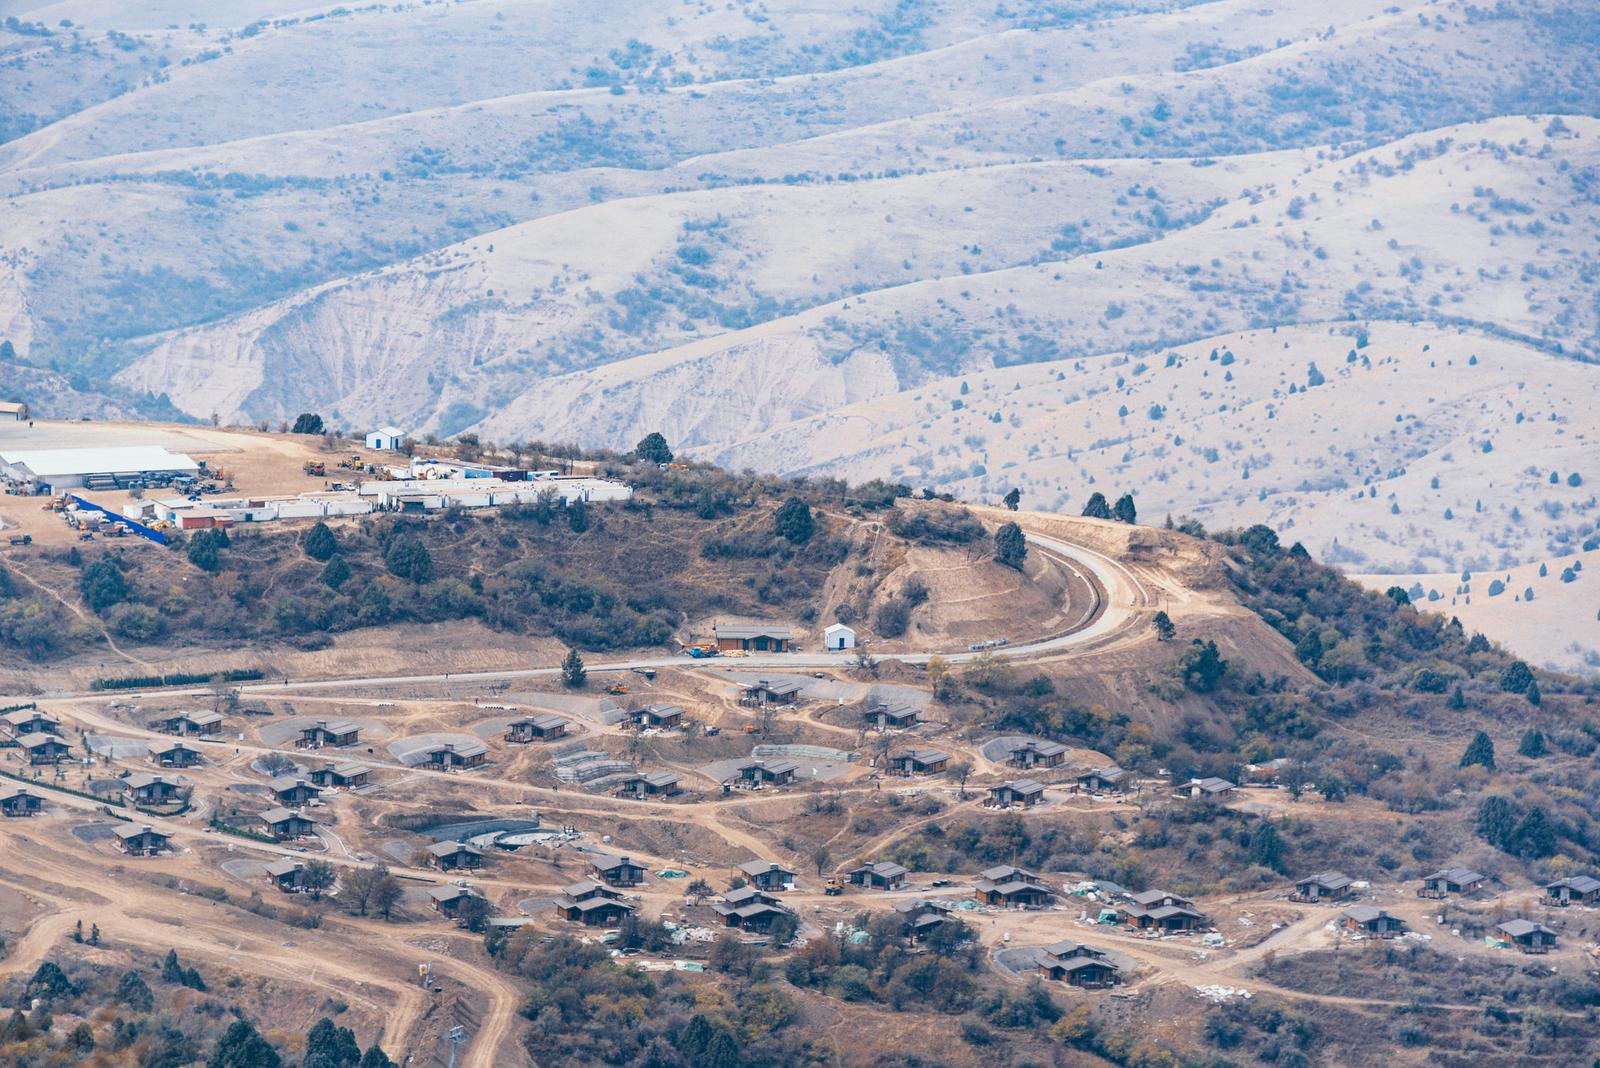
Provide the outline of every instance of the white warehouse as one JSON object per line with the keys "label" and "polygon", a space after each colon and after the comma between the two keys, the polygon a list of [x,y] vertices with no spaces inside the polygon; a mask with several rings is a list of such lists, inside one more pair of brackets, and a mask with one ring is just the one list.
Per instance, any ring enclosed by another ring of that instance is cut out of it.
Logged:
{"label": "white warehouse", "polygon": [[8,451],[0,454],[0,475],[13,482],[52,492],[80,488],[120,488],[129,481],[138,480],[159,482],[198,474],[200,467],[191,457],[156,446],[114,447]]}

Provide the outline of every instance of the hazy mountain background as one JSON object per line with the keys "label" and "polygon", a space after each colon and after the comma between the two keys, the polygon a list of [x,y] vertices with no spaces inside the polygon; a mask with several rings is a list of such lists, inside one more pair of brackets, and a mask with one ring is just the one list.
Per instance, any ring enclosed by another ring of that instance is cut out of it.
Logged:
{"label": "hazy mountain background", "polygon": [[1210,525],[1268,521],[1349,570],[1399,584],[1553,664],[1600,664],[1597,341],[1600,333],[1600,8],[1593,3],[1117,2],[508,3],[493,0],[310,8],[261,0],[0,0],[0,340],[0,382],[51,415],[124,414],[273,423],[315,409],[336,425],[627,446],[650,429],[732,467],[880,475],[987,499],[1019,486],[1031,507],[1077,508],[1092,491],[1135,492],[1144,520],[1187,513]]}

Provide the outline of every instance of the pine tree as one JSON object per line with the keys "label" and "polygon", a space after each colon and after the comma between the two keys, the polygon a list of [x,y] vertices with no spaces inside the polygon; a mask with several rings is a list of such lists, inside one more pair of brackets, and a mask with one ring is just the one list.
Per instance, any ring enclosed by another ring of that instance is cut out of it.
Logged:
{"label": "pine tree", "polygon": [[577,689],[586,686],[587,674],[583,659],[576,649],[570,649],[561,665],[561,675],[563,684],[568,688]]}
{"label": "pine tree", "polygon": [[1176,626],[1165,611],[1159,611],[1152,620],[1152,626],[1156,633],[1159,641],[1166,642],[1173,640],[1176,634]]}
{"label": "pine tree", "polygon": [[1511,835],[1512,851],[1527,859],[1541,859],[1553,855],[1556,851],[1556,839],[1555,830],[1543,807],[1534,807],[1528,811]]}
{"label": "pine tree", "polygon": [[1284,847],[1281,837],[1271,823],[1262,822],[1250,837],[1249,858],[1251,863],[1281,873],[1283,872]]}
{"label": "pine tree", "polygon": [[1463,688],[1458,684],[1455,688],[1448,702],[1449,707],[1454,710],[1462,710],[1466,708],[1466,703]]}
{"label": "pine tree", "polygon": [[1489,794],[1479,805],[1476,816],[1475,831],[1478,836],[1503,851],[1509,851],[1513,832],[1517,824],[1518,816],[1514,804],[1505,796],[1498,794]]}
{"label": "pine tree", "polygon": [[1112,509],[1112,517],[1119,522],[1132,525],[1136,522],[1136,512],[1133,495],[1125,494],[1117,499]]}
{"label": "pine tree", "polygon": [[1524,661],[1516,660],[1511,663],[1502,673],[1500,680],[1501,689],[1508,693],[1526,693],[1528,689],[1535,681],[1532,671]]}
{"label": "pine tree", "polygon": [[365,1053],[359,1063],[359,1068],[395,1068],[394,1063],[378,1045],[374,1044]]}
{"label": "pine tree", "polygon": [[1101,519],[1112,519],[1111,510],[1102,492],[1097,491],[1092,494],[1081,514],[1086,517]]}
{"label": "pine tree", "polygon": [[998,528],[994,537],[995,555],[997,562],[1020,571],[1023,567],[1027,550],[1025,537],[1017,523],[1007,523]]}
{"label": "pine tree", "polygon": [[1003,503],[1009,510],[1016,511],[1019,507],[1021,496],[1020,490],[1016,488],[1012,488],[1003,498]]}
{"label": "pine tree", "polygon": [[137,971],[130,970],[124,973],[119,983],[116,995],[117,1002],[136,1012],[148,1013],[153,1010],[154,1001],[152,993],[142,977]]}
{"label": "pine tree", "polygon": [[1464,768],[1475,765],[1480,765],[1491,771],[1496,769],[1493,743],[1487,733],[1480,730],[1474,737],[1461,757],[1459,767]]}
{"label": "pine tree", "polygon": [[1540,705],[1542,701],[1542,697],[1536,681],[1530,681],[1525,692],[1525,696],[1529,703],[1536,706]]}
{"label": "pine tree", "polygon": [[302,538],[302,548],[308,556],[319,561],[327,561],[333,557],[338,550],[337,539],[326,523],[320,521],[306,531]]}
{"label": "pine tree", "polygon": [[331,589],[338,590],[350,577],[352,571],[342,555],[335,555],[328,562],[321,574],[321,582]]}
{"label": "pine tree", "polygon": [[650,432],[635,446],[635,454],[641,461],[659,464],[667,464],[673,461],[674,455],[663,435],[658,432]]}
{"label": "pine tree", "polygon": [[815,525],[813,516],[808,504],[798,497],[790,497],[776,512],[774,518],[774,532],[795,545],[805,544],[812,537]]}

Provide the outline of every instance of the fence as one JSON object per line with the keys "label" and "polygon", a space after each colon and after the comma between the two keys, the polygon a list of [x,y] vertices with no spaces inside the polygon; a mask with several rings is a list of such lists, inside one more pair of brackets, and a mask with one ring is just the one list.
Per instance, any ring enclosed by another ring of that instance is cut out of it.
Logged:
{"label": "fence", "polygon": [[169,542],[165,534],[139,521],[115,512],[75,494],[67,494],[67,498],[78,505],[79,509],[97,512],[116,522],[122,523],[135,533],[162,546]]}

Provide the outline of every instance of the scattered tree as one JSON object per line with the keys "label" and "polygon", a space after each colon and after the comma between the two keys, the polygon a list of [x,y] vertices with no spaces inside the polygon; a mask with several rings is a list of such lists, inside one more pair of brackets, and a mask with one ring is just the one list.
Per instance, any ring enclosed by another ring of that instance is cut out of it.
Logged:
{"label": "scattered tree", "polygon": [[338,550],[337,540],[333,532],[324,522],[319,521],[306,531],[302,538],[302,547],[308,556],[319,561],[326,561],[332,558]]}
{"label": "scattered tree", "polygon": [[310,435],[322,435],[325,430],[324,422],[320,414],[310,413],[302,413],[297,416],[290,432],[297,434]]}
{"label": "scattered tree", "polygon": [[994,537],[995,557],[999,563],[1017,570],[1022,570],[1027,552],[1026,539],[1020,527],[1012,521],[999,527]]}
{"label": "scattered tree", "polygon": [[1013,488],[1004,496],[1003,501],[1005,507],[1012,511],[1018,510],[1021,497],[1021,492],[1018,488]]}
{"label": "scattered tree", "polygon": [[674,455],[663,435],[658,432],[651,432],[641,439],[635,448],[635,454],[641,461],[658,464],[667,464],[673,461]]}
{"label": "scattered tree", "polygon": [[1173,640],[1176,634],[1176,628],[1166,611],[1159,611],[1152,620],[1152,626],[1156,633],[1159,641],[1166,642]]}
{"label": "scattered tree", "polygon": [[573,689],[581,689],[587,685],[587,674],[583,659],[575,648],[570,648],[561,665],[561,677],[564,686]]}
{"label": "scattered tree", "polygon": [[791,497],[776,511],[774,518],[774,532],[795,545],[805,544],[814,534],[814,519],[809,505],[801,498]]}
{"label": "scattered tree", "polygon": [[1493,743],[1487,733],[1480,730],[1474,737],[1460,759],[1459,767],[1464,768],[1479,764],[1492,772],[1496,769]]}
{"label": "scattered tree", "polygon": [[1117,499],[1112,509],[1112,518],[1120,522],[1131,525],[1136,523],[1136,510],[1132,494],[1125,494]]}
{"label": "scattered tree", "polygon": [[1086,517],[1101,519],[1111,519],[1112,515],[1110,507],[1103,493],[1097,491],[1092,494],[1081,514]]}

